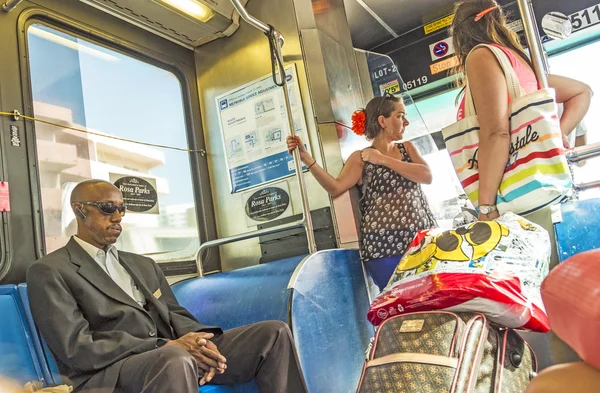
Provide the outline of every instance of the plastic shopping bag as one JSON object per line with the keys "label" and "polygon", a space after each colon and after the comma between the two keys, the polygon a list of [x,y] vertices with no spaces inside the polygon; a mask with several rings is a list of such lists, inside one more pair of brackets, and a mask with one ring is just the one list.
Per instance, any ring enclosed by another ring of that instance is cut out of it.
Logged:
{"label": "plastic shopping bag", "polygon": [[418,235],[400,261],[387,287],[373,303],[368,313],[368,319],[376,326],[391,316],[409,312],[439,310],[459,312],[480,312],[486,315],[491,321],[508,328],[519,328],[541,332],[549,331],[548,320],[543,307],[540,292],[541,283],[548,273],[551,249],[549,235],[543,228],[513,213],[506,213],[497,220],[488,222],[480,221],[452,230],[430,230]]}

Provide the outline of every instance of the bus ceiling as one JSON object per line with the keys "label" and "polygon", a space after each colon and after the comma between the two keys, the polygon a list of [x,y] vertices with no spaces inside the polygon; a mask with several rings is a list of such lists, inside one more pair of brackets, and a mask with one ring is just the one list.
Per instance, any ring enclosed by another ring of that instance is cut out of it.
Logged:
{"label": "bus ceiling", "polygon": [[[396,50],[403,47],[432,37],[446,34],[446,29],[452,22],[454,4],[459,0],[408,0],[400,2],[396,0],[343,0],[351,30],[353,43],[356,48],[388,55],[391,49]],[[597,5],[597,1],[591,0],[531,0],[539,24],[544,16],[553,11],[569,15],[575,12]],[[496,0],[509,15],[509,22],[520,18],[518,0]],[[574,26],[574,31],[579,27]]]}
{"label": "bus ceiling", "polygon": [[[230,1],[164,0],[109,0],[78,0],[84,3],[185,47],[192,49],[219,38],[232,35],[239,26],[239,17]],[[8,12],[19,4],[21,0],[0,1],[3,10]],[[246,4],[248,0],[241,0],[242,5]]]}

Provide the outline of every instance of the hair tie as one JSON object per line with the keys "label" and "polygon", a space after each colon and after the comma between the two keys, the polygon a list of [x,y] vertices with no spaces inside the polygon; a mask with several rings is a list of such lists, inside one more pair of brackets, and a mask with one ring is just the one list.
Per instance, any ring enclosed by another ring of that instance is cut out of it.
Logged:
{"label": "hair tie", "polygon": [[474,21],[477,22],[483,18],[484,16],[497,8],[498,8],[498,4],[487,9],[482,11],[476,15]]}
{"label": "hair tie", "polygon": [[351,118],[352,122],[352,126],[351,128],[354,133],[360,136],[363,136],[365,132],[366,126],[366,115],[364,110],[358,110],[353,113]]}

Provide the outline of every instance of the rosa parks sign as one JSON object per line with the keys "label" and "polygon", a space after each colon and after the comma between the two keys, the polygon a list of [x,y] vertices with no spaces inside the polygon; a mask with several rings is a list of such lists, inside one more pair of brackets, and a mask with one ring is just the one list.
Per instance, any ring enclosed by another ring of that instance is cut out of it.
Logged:
{"label": "rosa parks sign", "polygon": [[124,203],[128,212],[151,214],[159,214],[158,201],[158,195],[156,189],[156,180],[151,178],[144,178],[136,176],[127,176],[110,173],[110,181],[122,192]]}
{"label": "rosa parks sign", "polygon": [[282,218],[291,214],[289,193],[285,190],[279,187],[266,187],[252,193],[248,193],[244,195],[246,200],[245,205],[245,210],[247,218],[247,222],[248,226],[253,226],[259,223],[269,221],[278,218]]}

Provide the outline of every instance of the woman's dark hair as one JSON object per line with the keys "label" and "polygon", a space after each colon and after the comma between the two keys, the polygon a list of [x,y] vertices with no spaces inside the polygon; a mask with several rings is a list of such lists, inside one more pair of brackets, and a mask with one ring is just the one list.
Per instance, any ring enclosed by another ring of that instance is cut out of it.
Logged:
{"label": "woman's dark hair", "polygon": [[379,116],[384,116],[385,118],[389,118],[396,108],[396,104],[400,102],[398,98],[390,94],[385,94],[384,96],[371,99],[363,111],[366,116],[365,135],[368,140],[374,140],[381,131],[381,127],[378,120]]}
{"label": "woman's dark hair", "polygon": [[[456,4],[454,11],[454,18],[450,33],[453,37],[453,41],[455,52],[459,59],[460,65],[453,71],[458,75],[462,74],[462,79],[458,81],[460,86],[464,83],[466,59],[471,50],[476,46],[480,44],[496,44],[511,49],[519,55],[533,68],[532,62],[525,52],[519,40],[518,35],[510,30],[507,25],[506,18],[501,6],[499,6],[495,0],[462,0]],[[481,17],[476,23],[475,19],[478,13],[493,7],[497,7]]]}

